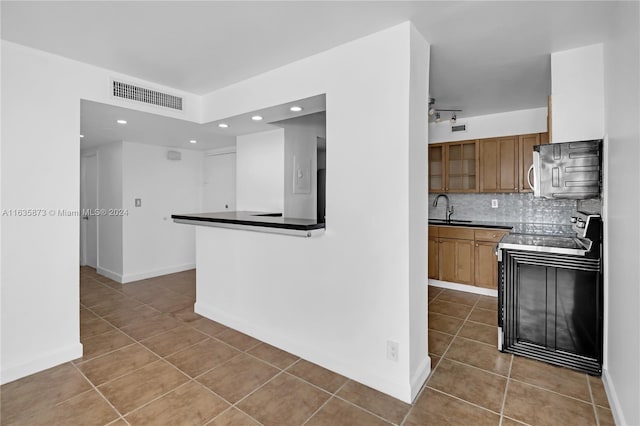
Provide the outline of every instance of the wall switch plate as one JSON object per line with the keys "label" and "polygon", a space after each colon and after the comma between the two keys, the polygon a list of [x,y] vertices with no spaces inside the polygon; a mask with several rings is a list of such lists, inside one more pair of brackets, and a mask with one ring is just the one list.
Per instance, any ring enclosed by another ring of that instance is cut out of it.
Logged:
{"label": "wall switch plate", "polygon": [[398,356],[399,344],[396,342],[391,341],[387,341],[387,359],[396,362],[398,362]]}
{"label": "wall switch plate", "polygon": [[134,201],[135,208],[136,207],[141,207],[141,198],[136,198]]}
{"label": "wall switch plate", "polygon": [[491,207],[494,208],[498,208],[498,200],[496,199],[492,199],[491,202]]}

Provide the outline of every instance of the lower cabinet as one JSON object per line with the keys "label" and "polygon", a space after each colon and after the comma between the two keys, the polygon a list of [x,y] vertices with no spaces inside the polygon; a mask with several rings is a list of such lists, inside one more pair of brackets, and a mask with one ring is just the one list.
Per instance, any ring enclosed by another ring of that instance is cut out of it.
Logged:
{"label": "lower cabinet", "polygon": [[429,255],[428,278],[492,289],[497,289],[497,260],[495,249],[498,242],[508,232],[491,229],[478,229],[461,227],[429,226],[428,251]]}

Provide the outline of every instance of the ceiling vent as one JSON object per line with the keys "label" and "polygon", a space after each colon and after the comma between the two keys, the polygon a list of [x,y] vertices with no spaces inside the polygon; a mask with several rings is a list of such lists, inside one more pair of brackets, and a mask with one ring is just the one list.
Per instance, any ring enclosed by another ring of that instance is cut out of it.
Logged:
{"label": "ceiling vent", "polygon": [[466,132],[467,130],[467,125],[465,124],[457,124],[451,126],[451,131],[452,133],[459,132]]}
{"label": "ceiling vent", "polygon": [[160,92],[123,82],[113,80],[112,93],[114,97],[131,100],[182,111],[182,98],[172,95]]}

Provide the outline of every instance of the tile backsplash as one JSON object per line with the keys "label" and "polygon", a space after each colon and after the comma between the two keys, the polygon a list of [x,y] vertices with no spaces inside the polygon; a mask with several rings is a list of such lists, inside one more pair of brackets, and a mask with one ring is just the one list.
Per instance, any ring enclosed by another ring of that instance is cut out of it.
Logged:
{"label": "tile backsplash", "polygon": [[[573,200],[548,200],[540,198],[534,198],[532,193],[493,193],[483,194],[447,194],[455,211],[451,219],[491,222],[509,222],[535,224],[569,225],[569,219],[576,210],[584,210],[599,213],[601,208],[600,199],[579,201]],[[445,199],[439,200],[437,207],[433,207],[433,202],[437,194],[429,194],[429,219],[443,219],[445,215]],[[498,208],[491,208],[492,200],[498,200]]]}

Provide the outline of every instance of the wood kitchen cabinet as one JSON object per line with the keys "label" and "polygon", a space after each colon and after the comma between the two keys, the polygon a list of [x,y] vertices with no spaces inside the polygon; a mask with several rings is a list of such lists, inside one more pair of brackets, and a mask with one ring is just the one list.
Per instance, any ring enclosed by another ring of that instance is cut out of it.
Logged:
{"label": "wood kitchen cabinet", "polygon": [[428,251],[428,277],[432,279],[476,286],[492,289],[497,289],[497,258],[495,254],[495,248],[500,239],[509,232],[492,229],[478,229],[463,227],[435,226],[429,226]]}
{"label": "wood kitchen cabinet", "polygon": [[433,144],[429,146],[428,156],[429,170],[429,192],[438,193],[445,192],[445,148],[444,144]]}
{"label": "wood kitchen cabinet", "polygon": [[454,193],[461,193],[478,192],[478,178],[477,174],[478,166],[478,145],[477,140],[470,140],[468,141],[452,142],[444,144],[445,150],[445,192]]}
{"label": "wood kitchen cabinet", "polygon": [[498,278],[497,257],[495,253],[496,245],[504,235],[509,233],[505,231],[489,230],[475,230],[474,234],[475,242],[474,254],[475,274],[474,282],[476,286],[492,289],[497,289]]}
{"label": "wood kitchen cabinet", "polygon": [[439,279],[438,246],[438,227],[434,226],[429,226],[428,229],[428,278],[435,279]]}
{"label": "wood kitchen cabinet", "polygon": [[518,192],[531,192],[532,190],[528,183],[527,176],[529,168],[532,164],[533,160],[533,146],[543,144],[549,144],[549,133],[536,133],[534,134],[520,135],[518,144],[519,150],[519,173]]}
{"label": "wood kitchen cabinet", "polygon": [[517,192],[519,183],[518,178],[518,170],[519,166],[518,159],[518,136],[511,136],[507,137],[493,138],[479,140],[480,174],[479,192]]}

